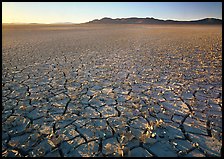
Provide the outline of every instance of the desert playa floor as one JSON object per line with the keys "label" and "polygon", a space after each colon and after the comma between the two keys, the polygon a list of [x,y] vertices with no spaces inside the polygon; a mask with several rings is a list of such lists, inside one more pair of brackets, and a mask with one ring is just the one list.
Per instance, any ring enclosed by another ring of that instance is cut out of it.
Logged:
{"label": "desert playa floor", "polygon": [[44,156],[48,157],[89,156],[132,156],[159,157],[163,156],[174,157],[200,157],[221,156],[222,139],[222,26],[198,26],[118,25],[3,25],[2,38],[2,156]]}

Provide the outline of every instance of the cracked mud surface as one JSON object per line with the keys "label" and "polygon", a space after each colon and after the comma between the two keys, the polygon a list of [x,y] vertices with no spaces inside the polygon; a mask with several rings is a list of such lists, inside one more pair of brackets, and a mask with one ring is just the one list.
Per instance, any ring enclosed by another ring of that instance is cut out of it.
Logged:
{"label": "cracked mud surface", "polygon": [[129,156],[160,157],[164,156],[175,157],[185,156],[190,157],[200,157],[221,156],[222,138],[222,31],[220,26],[168,26],[126,25],[104,26],[103,25],[83,26],[76,26],[27,26],[3,27],[2,45],[2,156],[29,156],[33,157],[40,156],[52,157],[97,156]]}

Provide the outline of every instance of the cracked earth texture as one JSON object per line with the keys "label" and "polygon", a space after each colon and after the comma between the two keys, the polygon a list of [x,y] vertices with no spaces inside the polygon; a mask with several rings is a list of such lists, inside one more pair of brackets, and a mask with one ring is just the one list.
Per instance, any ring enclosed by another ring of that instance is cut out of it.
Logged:
{"label": "cracked earth texture", "polygon": [[21,26],[3,26],[2,45],[2,156],[51,157],[98,156],[125,156],[160,157],[166,156],[173,157],[200,157],[221,156],[222,140],[222,31],[221,26],[178,26],[122,25],[63,25],[59,26],[43,25],[33,25]]}

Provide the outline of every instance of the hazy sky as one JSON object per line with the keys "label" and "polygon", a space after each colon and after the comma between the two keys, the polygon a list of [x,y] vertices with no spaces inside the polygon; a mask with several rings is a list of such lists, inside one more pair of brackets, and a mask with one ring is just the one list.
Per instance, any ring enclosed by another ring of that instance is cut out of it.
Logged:
{"label": "hazy sky", "polygon": [[100,19],[104,17],[116,18],[139,17],[145,18],[146,17],[152,17],[165,20],[169,19],[176,20],[194,20],[201,19],[206,17],[210,17],[222,19],[222,2],[28,2],[2,2],[2,17],[3,23],[47,23],[66,22],[81,23],[89,21],[95,19]]}

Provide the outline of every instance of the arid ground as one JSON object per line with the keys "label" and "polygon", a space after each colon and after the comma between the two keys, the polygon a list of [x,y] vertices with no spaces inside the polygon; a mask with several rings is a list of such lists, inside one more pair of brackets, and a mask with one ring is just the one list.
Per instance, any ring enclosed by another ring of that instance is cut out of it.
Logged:
{"label": "arid ground", "polygon": [[155,25],[86,25],[3,25],[2,38],[2,156],[65,156],[132,156],[159,157],[164,156],[173,157],[184,156],[195,157],[221,156],[222,140],[222,26],[189,26],[181,25],[177,26]]}

